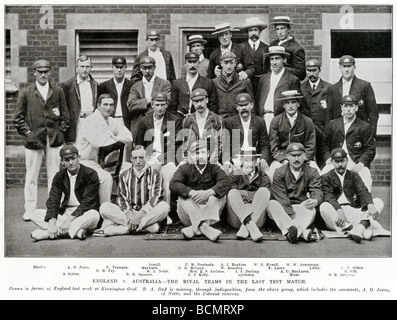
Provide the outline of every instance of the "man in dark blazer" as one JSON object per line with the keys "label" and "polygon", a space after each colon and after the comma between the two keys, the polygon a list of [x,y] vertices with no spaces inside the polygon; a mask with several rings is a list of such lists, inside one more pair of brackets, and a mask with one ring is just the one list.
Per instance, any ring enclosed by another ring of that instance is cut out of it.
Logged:
{"label": "man in dark blazer", "polygon": [[325,164],[325,160],[322,151],[323,139],[324,135],[327,105],[328,88],[332,85],[320,78],[321,66],[320,61],[313,59],[306,62],[306,67],[307,79],[301,83],[301,91],[303,98],[301,101],[301,112],[312,119],[316,130],[316,149],[315,156],[316,162],[320,168],[323,168]]}
{"label": "man in dark blazer", "polygon": [[143,75],[143,79],[135,83],[131,87],[127,103],[127,105],[131,118],[131,131],[133,139],[133,144],[136,139],[137,124],[139,119],[148,114],[153,112],[151,105],[151,100],[157,93],[166,92],[169,100],[171,96],[171,83],[167,80],[160,78],[155,75],[156,66],[156,62],[154,58],[147,56],[141,59],[140,64],[140,69]]}
{"label": "man in dark blazer", "polygon": [[259,82],[256,100],[260,102],[255,107],[255,114],[265,119],[267,127],[269,130],[271,120],[276,116],[280,114],[284,111],[283,103],[281,99],[282,97],[282,92],[292,90],[300,91],[300,82],[298,78],[288,71],[285,67],[286,60],[289,55],[285,50],[284,47],[274,46],[269,48],[269,52],[264,55],[269,58],[272,72],[262,75]]}
{"label": "man in dark blazer", "polygon": [[220,76],[222,68],[221,65],[221,58],[223,53],[228,52],[233,52],[236,56],[236,69],[237,73],[241,73],[241,79],[247,78],[247,75],[242,72],[248,68],[252,68],[253,61],[246,65],[243,64],[242,57],[242,49],[240,45],[236,43],[232,42],[232,32],[233,28],[227,23],[222,23],[222,24],[215,26],[215,31],[211,34],[216,34],[220,43],[220,47],[216,49],[210,54],[208,70],[207,71],[207,78],[213,79]]}
{"label": "man in dark blazer", "polygon": [[[268,52],[269,45],[264,43],[260,40],[260,36],[261,32],[267,28],[267,25],[257,17],[247,18],[244,25],[239,28],[241,30],[245,30],[248,34],[248,41],[241,43],[242,53],[242,59],[244,65],[250,65],[252,62],[253,64],[252,68],[246,69],[245,71],[249,78],[253,87],[254,97],[256,97],[260,76],[265,73],[270,72],[270,65],[267,59],[265,65],[265,56],[264,54]],[[255,104],[259,103],[257,100]]]}
{"label": "man in dark blazer", "polygon": [[76,63],[77,71],[77,75],[58,85],[63,89],[69,111],[70,119],[70,127],[68,133],[65,138],[65,142],[76,142],[79,127],[83,125],[84,119],[88,116],[93,113],[97,105],[98,94],[99,88],[99,84],[95,81],[90,73],[92,68],[92,62],[90,56],[79,56]]}
{"label": "man in dark blazer", "polygon": [[127,62],[125,56],[116,56],[112,58],[112,68],[114,77],[104,82],[99,85],[99,96],[104,93],[107,93],[113,95],[116,106],[114,113],[110,116],[117,117],[122,117],[125,125],[129,130],[131,126],[131,119],[127,105],[127,102],[130,90],[133,83],[130,79],[125,78],[125,74],[127,67]]}
{"label": "man in dark blazer", "polygon": [[231,169],[231,162],[232,160],[236,168],[239,168],[241,162],[238,156],[240,155],[241,151],[251,148],[255,148],[257,153],[260,154],[259,162],[263,170],[267,170],[271,160],[268,133],[264,119],[252,114],[253,105],[253,101],[250,95],[246,93],[241,93],[236,96],[235,102],[238,113],[232,117],[225,119],[224,124],[223,146],[222,153],[224,168],[228,173]]}
{"label": "man in dark blazer", "polygon": [[92,231],[97,228],[100,221],[99,208],[99,179],[96,171],[79,163],[79,153],[76,147],[69,145],[65,145],[60,151],[61,162],[65,166],[55,175],[46,205],[48,210],[38,209],[33,212],[32,221],[44,228],[32,232],[31,237],[35,240],[55,239],[67,236],[71,238],[85,239],[87,232]]}
{"label": "man in dark blazer", "polygon": [[380,198],[373,199],[371,194],[365,186],[358,173],[347,169],[348,162],[346,150],[340,148],[334,148],[331,153],[332,164],[334,168],[332,170],[321,176],[324,201],[320,207],[320,213],[328,229],[342,233],[347,232],[355,242],[360,243],[362,239],[370,240],[374,234],[374,231],[382,231],[387,233],[376,220],[377,220],[384,206],[383,202]]}
{"label": "man in dark blazer", "polygon": [[138,55],[131,74],[131,79],[133,83],[141,80],[143,75],[140,69],[140,62],[143,57],[149,56],[154,58],[158,67],[156,71],[156,76],[169,81],[172,83],[176,78],[175,69],[172,56],[170,52],[166,50],[159,48],[158,44],[160,40],[160,33],[156,30],[148,30],[146,37],[146,41],[147,49]]}
{"label": "man in dark blazer", "polygon": [[327,120],[326,118],[327,123],[333,119],[340,118],[342,113],[341,112],[342,98],[346,95],[355,95],[358,102],[358,106],[357,117],[370,124],[372,133],[376,139],[377,126],[379,115],[377,104],[375,97],[374,91],[370,83],[355,76],[355,72],[356,66],[354,57],[347,55],[340,57],[339,65],[342,75],[339,81],[329,88],[328,97]]}
{"label": "man in dark blazer", "polygon": [[289,145],[294,142],[300,143],[304,146],[306,159],[305,160],[309,166],[315,169],[320,173],[320,170],[314,161],[314,154],[316,139],[315,132],[315,128],[312,120],[299,112],[300,99],[304,98],[296,90],[284,91],[281,100],[283,102],[285,111],[272,119],[269,132],[270,149],[273,160],[267,173],[271,181],[273,180],[273,176],[276,169],[288,163],[287,149]]}
{"label": "man in dark blazer", "polygon": [[290,17],[286,16],[275,16],[273,22],[269,24],[274,26],[278,39],[271,41],[270,46],[281,46],[285,48],[285,51],[289,53],[285,67],[289,72],[298,77],[301,81],[305,79],[306,75],[305,68],[305,51],[303,47],[296,41],[294,37],[290,35],[291,31],[291,27],[292,23]]}
{"label": "man in dark blazer", "polygon": [[347,168],[358,173],[364,182],[369,191],[371,191],[372,181],[370,169],[370,165],[376,154],[375,141],[369,124],[358,117],[356,114],[359,108],[356,96],[348,95],[342,99],[342,109],[343,117],[329,121],[325,129],[324,150],[324,156],[326,160],[326,165],[322,171],[323,174],[333,169],[330,155],[332,150],[336,148],[342,148],[347,151],[349,162]]}
{"label": "man in dark blazer", "polygon": [[212,80],[202,76],[198,73],[199,69],[199,55],[194,52],[187,52],[185,55],[185,66],[186,72],[185,76],[174,81],[171,86],[171,99],[168,110],[172,113],[181,117],[185,117],[188,113],[194,113],[195,111],[190,98],[190,94],[197,88],[201,88],[206,90],[208,94],[208,109],[216,113],[218,112],[218,104],[216,92]]}

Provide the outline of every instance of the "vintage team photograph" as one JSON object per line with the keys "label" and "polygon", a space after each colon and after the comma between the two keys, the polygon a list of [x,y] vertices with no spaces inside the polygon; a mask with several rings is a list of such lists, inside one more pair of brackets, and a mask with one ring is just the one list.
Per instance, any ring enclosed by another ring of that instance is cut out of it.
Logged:
{"label": "vintage team photograph", "polygon": [[392,254],[392,38],[393,6],[361,4],[189,4],[5,4],[4,9],[4,253],[7,258],[286,258],[390,258]]}

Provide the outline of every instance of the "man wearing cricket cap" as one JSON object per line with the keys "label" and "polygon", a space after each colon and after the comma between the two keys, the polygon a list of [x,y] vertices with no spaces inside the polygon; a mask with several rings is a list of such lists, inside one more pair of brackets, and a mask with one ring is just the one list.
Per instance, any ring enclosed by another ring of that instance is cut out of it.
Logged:
{"label": "man wearing cricket cap", "polygon": [[219,220],[222,210],[226,202],[226,197],[231,185],[231,180],[221,168],[218,164],[208,163],[209,157],[207,142],[203,140],[194,141],[190,146],[189,151],[191,162],[179,166],[172,179],[170,185],[170,190],[178,196],[177,212],[181,221],[186,227],[181,230],[185,238],[189,239],[202,234],[212,241],[217,241],[222,232],[209,226]]}
{"label": "man wearing cricket cap", "polygon": [[369,124],[361,119],[356,115],[359,109],[357,97],[349,94],[343,97],[341,109],[342,109],[342,118],[338,118],[330,121],[325,128],[325,134],[323,148],[323,153],[326,160],[326,164],[322,171],[323,174],[333,169],[330,154],[333,149],[338,148],[343,148],[346,152],[349,160],[347,168],[358,173],[369,191],[371,191],[372,185],[372,179],[370,169],[370,165],[376,155],[375,140]]}
{"label": "man wearing cricket cap", "polygon": [[300,237],[307,242],[315,241],[312,236],[312,230],[309,228],[314,221],[316,213],[316,207],[322,203],[323,199],[321,180],[320,176],[317,170],[307,165],[305,161],[306,160],[305,147],[300,143],[290,143],[286,150],[288,163],[279,168],[275,171],[271,188],[271,199],[268,205],[268,214],[270,218],[274,220],[280,230],[290,243],[296,243]]}
{"label": "man wearing cricket cap", "polygon": [[[218,39],[220,43],[220,47],[216,49],[210,54],[208,70],[207,71],[207,78],[213,79],[221,76],[222,71],[221,60],[222,55],[226,52],[231,52],[235,54],[236,64],[236,69],[237,73],[238,73],[252,66],[244,66],[242,60],[242,50],[241,46],[233,42],[232,41],[232,31],[235,29],[231,27],[229,23],[223,23],[216,26],[213,34],[217,35]],[[246,78],[246,75],[242,74],[242,78]]]}
{"label": "man wearing cricket cap", "polygon": [[46,60],[36,60],[33,65],[33,74],[35,78],[35,82],[29,86],[20,91],[13,118],[13,123],[18,133],[24,137],[25,143],[24,142],[26,170],[24,194],[24,206],[25,212],[22,218],[26,221],[30,220],[30,213],[37,209],[38,193],[38,179],[44,154],[45,156],[47,175],[47,190],[50,191],[52,180],[59,169],[60,164],[59,157],[59,151],[65,142],[65,136],[69,130],[70,122],[70,116],[65,96],[63,90],[49,81],[49,77],[52,69],[50,62]]}
{"label": "man wearing cricket cap", "polygon": [[286,69],[297,77],[301,80],[304,80],[306,76],[305,67],[305,51],[303,47],[298,43],[294,37],[290,35],[291,31],[291,25],[295,24],[291,22],[291,18],[287,16],[276,16],[270,24],[274,26],[278,39],[271,41],[270,46],[283,46],[289,54],[286,65]]}
{"label": "man wearing cricket cap", "polygon": [[251,82],[249,78],[241,79],[236,71],[236,67],[237,59],[236,55],[232,52],[223,52],[221,58],[221,64],[222,68],[221,75],[215,79],[213,81],[217,94],[219,111],[218,110],[218,114],[223,118],[231,117],[237,113],[235,106],[235,98],[238,94],[243,92],[248,93],[252,98],[254,94],[252,87]]}
{"label": "man wearing cricket cap", "polygon": [[137,56],[135,65],[134,65],[131,76],[131,79],[134,83],[142,79],[142,73],[140,69],[140,64],[143,57],[149,56],[155,59],[156,63],[156,68],[155,75],[162,79],[170,81],[172,83],[176,78],[174,65],[172,56],[170,52],[159,47],[160,38],[160,34],[158,30],[151,29],[146,32],[146,41],[147,49],[145,50]]}
{"label": "man wearing cricket cap", "polygon": [[238,157],[241,149],[255,148],[258,154],[261,154],[259,162],[262,169],[267,170],[271,159],[268,133],[264,119],[253,114],[252,113],[254,103],[252,97],[247,93],[240,93],[235,97],[235,102],[238,113],[232,117],[224,119],[224,127],[222,161],[225,171],[229,172],[231,168],[231,160],[236,168],[238,168],[240,162]]}
{"label": "man wearing cricket cap", "polygon": [[234,169],[229,175],[232,181],[231,189],[228,194],[226,203],[228,214],[227,219],[229,223],[233,228],[238,229],[237,237],[241,239],[246,239],[250,236],[254,242],[260,241],[263,236],[259,229],[263,226],[266,220],[266,210],[270,197],[270,190],[271,184],[269,178],[262,167],[260,166],[258,161],[262,154],[256,153],[256,148],[252,147],[250,148],[242,149],[239,155],[241,163],[241,167]]}
{"label": "man wearing cricket cap", "polygon": [[208,94],[208,109],[216,113],[218,109],[216,92],[212,80],[202,76],[199,72],[199,54],[195,52],[187,52],[185,55],[185,75],[173,82],[171,88],[171,99],[169,107],[170,112],[183,118],[188,114],[196,111],[192,106],[192,102],[189,95],[197,88],[201,88],[206,90]]}
{"label": "man wearing cricket cap", "polygon": [[301,92],[303,96],[300,108],[302,113],[312,119],[316,130],[316,150],[315,155],[316,161],[320,168],[323,168],[325,164],[325,160],[322,151],[323,140],[325,125],[327,106],[328,88],[332,85],[320,78],[321,66],[320,62],[314,58],[306,62],[306,70],[307,78],[301,85]]}
{"label": "man wearing cricket cap", "polygon": [[[205,47],[204,46],[207,42],[208,41],[204,39],[202,35],[195,34],[197,35],[192,35],[188,37],[188,41],[186,43],[187,46],[189,46],[189,52],[193,52],[197,54],[198,54],[199,60],[197,69],[198,73],[199,74],[204,77],[207,77],[207,72],[209,64],[209,59],[205,58],[203,52]],[[186,66],[182,66],[181,78],[184,78],[186,75]]]}
{"label": "man wearing cricket cap", "polygon": [[61,162],[64,166],[54,177],[51,189],[46,203],[47,209],[38,209],[33,212],[32,221],[43,228],[32,232],[31,237],[36,241],[40,240],[53,239],[68,237],[72,238],[85,239],[87,232],[93,231],[97,226],[100,221],[99,211],[99,179],[96,171],[79,163],[80,156],[77,148],[72,145],[67,145],[62,147],[59,153]]}
{"label": "man wearing cricket cap", "polygon": [[206,90],[201,88],[197,88],[190,95],[195,112],[187,115],[183,120],[182,124],[183,144],[183,155],[185,159],[182,161],[189,161],[187,159],[189,147],[194,141],[200,140],[204,140],[208,142],[210,146],[209,151],[210,159],[210,163],[214,164],[220,162],[220,158],[222,150],[222,136],[223,126],[221,117],[208,109],[208,94]]}
{"label": "man wearing cricket cap", "polygon": [[349,55],[344,55],[339,60],[339,68],[342,75],[339,81],[331,86],[330,87],[328,93],[328,102],[327,115],[326,124],[330,120],[340,118],[342,113],[341,107],[343,96],[350,95],[356,96],[358,109],[357,112],[357,117],[370,124],[372,135],[376,138],[377,125],[379,117],[378,109],[373,88],[370,82],[357,78],[355,74],[356,66],[356,62],[354,57]]}
{"label": "man wearing cricket cap", "polygon": [[377,220],[382,211],[384,205],[382,200],[378,198],[373,199],[371,194],[365,186],[358,173],[347,169],[348,163],[348,159],[346,151],[341,148],[334,148],[331,153],[331,159],[334,169],[321,176],[322,182],[322,189],[324,197],[324,201],[320,207],[320,213],[328,229],[342,233],[347,233],[355,242],[360,243],[362,239],[370,240],[375,235],[390,235],[389,231],[384,230]]}

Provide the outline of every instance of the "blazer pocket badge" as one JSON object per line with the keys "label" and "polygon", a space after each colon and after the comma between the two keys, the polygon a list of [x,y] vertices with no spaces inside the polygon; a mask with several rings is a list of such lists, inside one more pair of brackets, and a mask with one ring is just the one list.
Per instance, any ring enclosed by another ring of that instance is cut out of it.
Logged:
{"label": "blazer pocket badge", "polygon": [[361,142],[359,141],[357,141],[354,145],[355,148],[361,148],[362,146]]}
{"label": "blazer pocket badge", "polygon": [[170,132],[168,130],[165,134],[164,132],[164,137],[166,137],[170,136]]}
{"label": "blazer pocket badge", "polygon": [[56,117],[59,117],[60,115],[60,111],[58,107],[56,107],[52,109],[53,113]]}

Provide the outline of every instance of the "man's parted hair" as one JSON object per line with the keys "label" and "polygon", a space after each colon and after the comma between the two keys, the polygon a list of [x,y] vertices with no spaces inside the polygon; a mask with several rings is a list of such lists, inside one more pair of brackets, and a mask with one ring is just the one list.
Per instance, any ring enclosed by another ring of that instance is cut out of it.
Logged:
{"label": "man's parted hair", "polygon": [[90,57],[86,55],[80,55],[77,60],[76,62],[76,66],[80,60],[80,62],[88,61],[88,59],[91,63],[91,67],[92,65],[92,61]]}
{"label": "man's parted hair", "polygon": [[98,105],[101,105],[101,103],[104,99],[111,98],[114,102],[114,98],[113,95],[105,93],[105,94],[100,95],[98,99]]}

